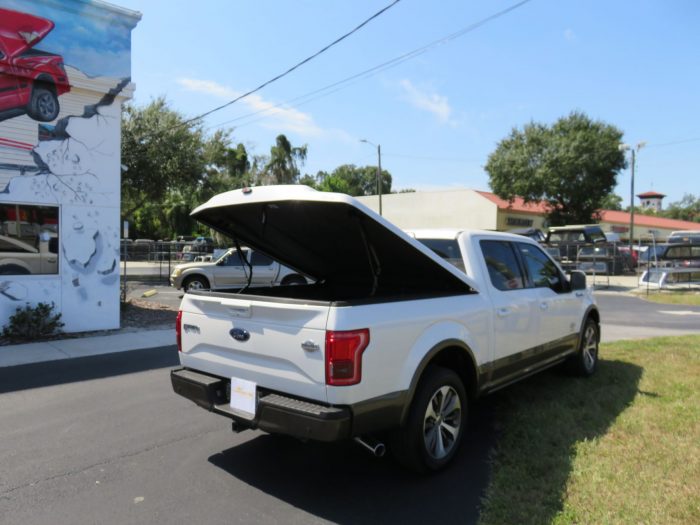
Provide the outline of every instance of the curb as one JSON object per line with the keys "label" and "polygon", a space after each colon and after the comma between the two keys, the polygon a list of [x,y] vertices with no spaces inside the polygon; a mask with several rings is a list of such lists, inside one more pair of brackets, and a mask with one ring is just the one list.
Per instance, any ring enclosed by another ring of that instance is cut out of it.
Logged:
{"label": "curb", "polygon": [[72,338],[50,341],[12,345],[0,346],[0,368],[67,359],[151,348],[175,344],[175,333],[174,328],[124,332],[101,336]]}

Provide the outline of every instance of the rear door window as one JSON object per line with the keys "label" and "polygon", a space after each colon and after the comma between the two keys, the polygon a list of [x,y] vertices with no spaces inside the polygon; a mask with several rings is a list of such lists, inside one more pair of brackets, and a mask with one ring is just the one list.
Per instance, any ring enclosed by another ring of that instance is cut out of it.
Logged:
{"label": "rear door window", "polygon": [[254,250],[251,257],[251,262],[252,266],[269,266],[273,264],[273,259],[268,256]]}
{"label": "rear door window", "polygon": [[520,289],[524,289],[524,276],[513,247],[512,243],[503,241],[481,240],[480,244],[492,285],[498,290],[507,291]]}

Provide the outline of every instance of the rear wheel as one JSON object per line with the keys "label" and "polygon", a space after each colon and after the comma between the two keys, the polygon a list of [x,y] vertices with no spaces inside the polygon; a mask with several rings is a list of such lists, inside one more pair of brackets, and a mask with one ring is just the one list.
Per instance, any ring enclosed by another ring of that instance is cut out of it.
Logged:
{"label": "rear wheel", "polygon": [[51,89],[40,85],[34,87],[28,107],[28,115],[35,120],[46,122],[54,120],[58,116],[59,110],[59,104],[57,96]]}
{"label": "rear wheel", "polygon": [[282,279],[280,284],[284,286],[291,285],[301,285],[306,284],[306,280],[302,276],[298,275],[289,275]]}
{"label": "rear wheel", "polygon": [[205,290],[210,289],[210,284],[207,278],[202,276],[196,275],[187,278],[184,283],[183,287],[186,292],[192,291]]}
{"label": "rear wheel", "polygon": [[598,362],[599,330],[598,326],[594,319],[589,317],[585,322],[580,340],[578,352],[569,359],[569,368],[574,374],[585,377],[591,376],[595,371]]}
{"label": "rear wheel", "polygon": [[425,371],[412,402],[406,423],[396,433],[389,449],[400,463],[413,470],[420,472],[436,471],[446,466],[454,457],[461,443],[466,425],[468,400],[463,383],[458,375],[452,370],[431,364]]}

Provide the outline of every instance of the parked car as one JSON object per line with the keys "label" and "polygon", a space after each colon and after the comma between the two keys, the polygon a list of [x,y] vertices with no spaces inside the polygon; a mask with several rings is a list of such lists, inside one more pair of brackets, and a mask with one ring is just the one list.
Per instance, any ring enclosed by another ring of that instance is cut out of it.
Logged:
{"label": "parked car", "polygon": [[[414,231],[414,238],[348,195],[320,192],[301,186],[271,186],[221,193],[191,212],[196,220],[313,277],[314,284],[295,286],[270,286],[234,292],[197,290],[184,295],[176,325],[181,368],[170,371],[174,391],[207,410],[231,420],[233,431],[256,429],[295,436],[304,440],[333,441],[352,439],[379,456],[386,447],[405,465],[420,472],[439,470],[451,462],[464,438],[470,405],[475,398],[565,361],[578,375],[589,376],[595,372],[598,354],[600,316],[584,273],[573,271],[569,279],[535,241],[521,236],[495,232],[447,230],[432,232]],[[442,258],[427,246],[439,248],[449,259],[461,258],[462,271]]]}
{"label": "parked car", "polygon": [[547,232],[545,243],[547,246],[557,248],[559,252],[557,259],[564,269],[569,270],[576,268],[578,254],[580,247],[587,244],[602,243],[606,242],[606,236],[602,229],[597,225],[571,225],[569,226],[550,227]]}
{"label": "parked car", "polygon": [[54,274],[58,273],[58,235],[52,232],[42,232],[37,236],[35,245],[11,236],[0,235],[0,275],[27,275]]}
{"label": "parked car", "polygon": [[577,255],[577,269],[589,273],[594,273],[612,275],[620,275],[633,268],[632,257],[629,254],[629,246],[626,252],[616,245],[612,244],[610,245],[594,245],[581,247]]}
{"label": "parked car", "polygon": [[700,244],[671,244],[667,243],[651,246],[644,252],[640,256],[639,262],[640,266],[645,266],[691,268],[696,268],[700,267]]}
{"label": "parked car", "polygon": [[58,116],[60,109],[58,97],[70,91],[69,81],[60,55],[38,50],[34,48],[54,27],[54,23],[50,20],[29,14],[8,9],[0,9],[0,79],[0,121],[25,113],[35,120],[43,122],[53,121]]}
{"label": "parked car", "polygon": [[520,235],[530,238],[540,243],[545,242],[546,240],[546,236],[543,231],[537,228],[518,228],[516,229],[509,230],[509,233]]}
{"label": "parked car", "polygon": [[[171,286],[188,291],[208,289],[215,290],[221,289],[240,288],[247,285],[250,279],[250,286],[260,286],[306,284],[306,279],[299,273],[278,263],[271,258],[258,251],[242,248],[242,257],[238,250],[230,249],[215,261],[207,261],[204,256],[192,257],[194,262],[183,264],[178,264],[173,270],[170,277]],[[198,261],[200,257],[204,260]]]}
{"label": "parked car", "polygon": [[668,243],[695,244],[700,244],[700,230],[687,230],[683,231],[675,231],[670,234],[667,240]]}

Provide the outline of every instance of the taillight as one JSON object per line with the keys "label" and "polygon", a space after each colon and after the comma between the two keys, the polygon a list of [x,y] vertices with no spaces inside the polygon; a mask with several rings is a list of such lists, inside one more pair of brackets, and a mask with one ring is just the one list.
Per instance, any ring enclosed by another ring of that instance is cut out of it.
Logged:
{"label": "taillight", "polygon": [[349,331],[327,331],[325,345],[326,384],[333,386],[346,386],[360,383],[362,374],[362,355],[370,340],[369,328]]}
{"label": "taillight", "polygon": [[176,320],[176,341],[179,352],[182,352],[182,311],[180,310],[177,315]]}

